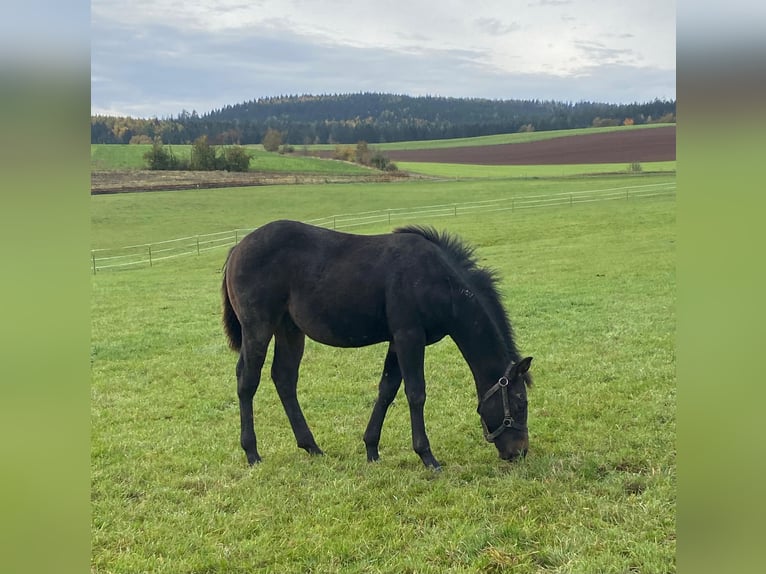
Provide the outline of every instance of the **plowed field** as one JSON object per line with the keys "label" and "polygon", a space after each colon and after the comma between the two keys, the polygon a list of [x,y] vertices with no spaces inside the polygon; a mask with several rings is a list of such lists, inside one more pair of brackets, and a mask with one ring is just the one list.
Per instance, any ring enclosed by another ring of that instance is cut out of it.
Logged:
{"label": "plowed field", "polygon": [[572,136],[567,136],[535,142],[474,147],[461,147],[425,150],[389,151],[385,155],[395,162],[423,162],[492,165],[539,165],[586,164],[668,161],[676,160],[676,126],[663,127]]}

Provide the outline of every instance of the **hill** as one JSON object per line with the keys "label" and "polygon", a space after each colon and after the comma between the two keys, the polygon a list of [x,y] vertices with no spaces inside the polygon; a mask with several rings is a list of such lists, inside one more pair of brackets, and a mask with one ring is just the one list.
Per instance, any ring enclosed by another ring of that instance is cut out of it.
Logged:
{"label": "hill", "polygon": [[91,118],[91,143],[125,143],[150,140],[158,136],[167,144],[190,143],[204,134],[215,143],[260,144],[268,129],[281,131],[284,144],[299,145],[369,142],[373,143],[461,138],[524,131],[540,131],[675,121],[676,102],[659,100],[647,103],[615,104],[592,102],[564,102],[533,100],[502,100],[450,98],[432,96],[416,97],[392,94],[361,93],[357,94],[285,96],[258,99],[224,107],[201,115],[184,111],[178,117],[163,119],[141,119],[95,116]]}

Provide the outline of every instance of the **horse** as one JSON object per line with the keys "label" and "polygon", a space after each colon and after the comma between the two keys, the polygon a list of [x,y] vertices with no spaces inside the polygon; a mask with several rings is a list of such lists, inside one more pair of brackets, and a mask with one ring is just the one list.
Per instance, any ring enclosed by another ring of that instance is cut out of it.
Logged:
{"label": "horse", "polygon": [[525,456],[528,450],[527,387],[532,386],[531,357],[521,357],[514,341],[513,331],[499,296],[495,271],[478,266],[473,248],[454,235],[423,226],[404,226],[382,235],[357,235],[282,219],[253,230],[231,249],[222,270],[223,326],[231,349],[239,353],[236,372],[241,427],[240,441],[250,466],[261,461],[253,421],[253,402],[271,339],[275,339],[271,375],[299,447],[314,455],[323,454],[307,424],[297,398],[297,380],[306,337],[332,347],[353,348],[388,342],[388,347],[372,413],[363,436],[368,462],[377,461],[383,421],[403,381],[411,421],[412,447],[426,467],[438,470],[442,467],[432,452],[423,421],[426,390],[424,371],[425,347],[450,335],[468,365],[476,385],[479,415],[486,440],[494,444],[501,459],[510,461]]}

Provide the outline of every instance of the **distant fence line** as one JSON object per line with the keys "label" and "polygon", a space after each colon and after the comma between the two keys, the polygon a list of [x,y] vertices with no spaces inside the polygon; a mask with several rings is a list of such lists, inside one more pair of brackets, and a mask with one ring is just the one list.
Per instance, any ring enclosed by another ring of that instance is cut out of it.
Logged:
{"label": "distant fence line", "polygon": [[[675,181],[667,183],[636,185],[595,190],[487,200],[416,207],[398,208],[334,215],[304,221],[309,224],[334,229],[345,229],[378,223],[393,223],[417,218],[443,217],[506,211],[511,211],[556,206],[565,206],[599,201],[624,200],[672,195],[676,189]],[[233,230],[116,248],[96,249],[91,250],[91,266],[94,274],[100,270],[152,265],[161,261],[178,257],[198,254],[215,249],[232,246],[255,228],[240,228]]]}

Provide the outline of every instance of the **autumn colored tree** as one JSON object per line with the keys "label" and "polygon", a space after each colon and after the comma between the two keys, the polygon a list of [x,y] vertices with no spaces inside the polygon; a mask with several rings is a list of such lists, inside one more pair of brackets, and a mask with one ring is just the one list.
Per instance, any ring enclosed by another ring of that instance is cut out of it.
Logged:
{"label": "autumn colored tree", "polygon": [[262,143],[263,146],[266,151],[273,152],[277,151],[282,143],[282,133],[276,130],[269,128],[263,138]]}

